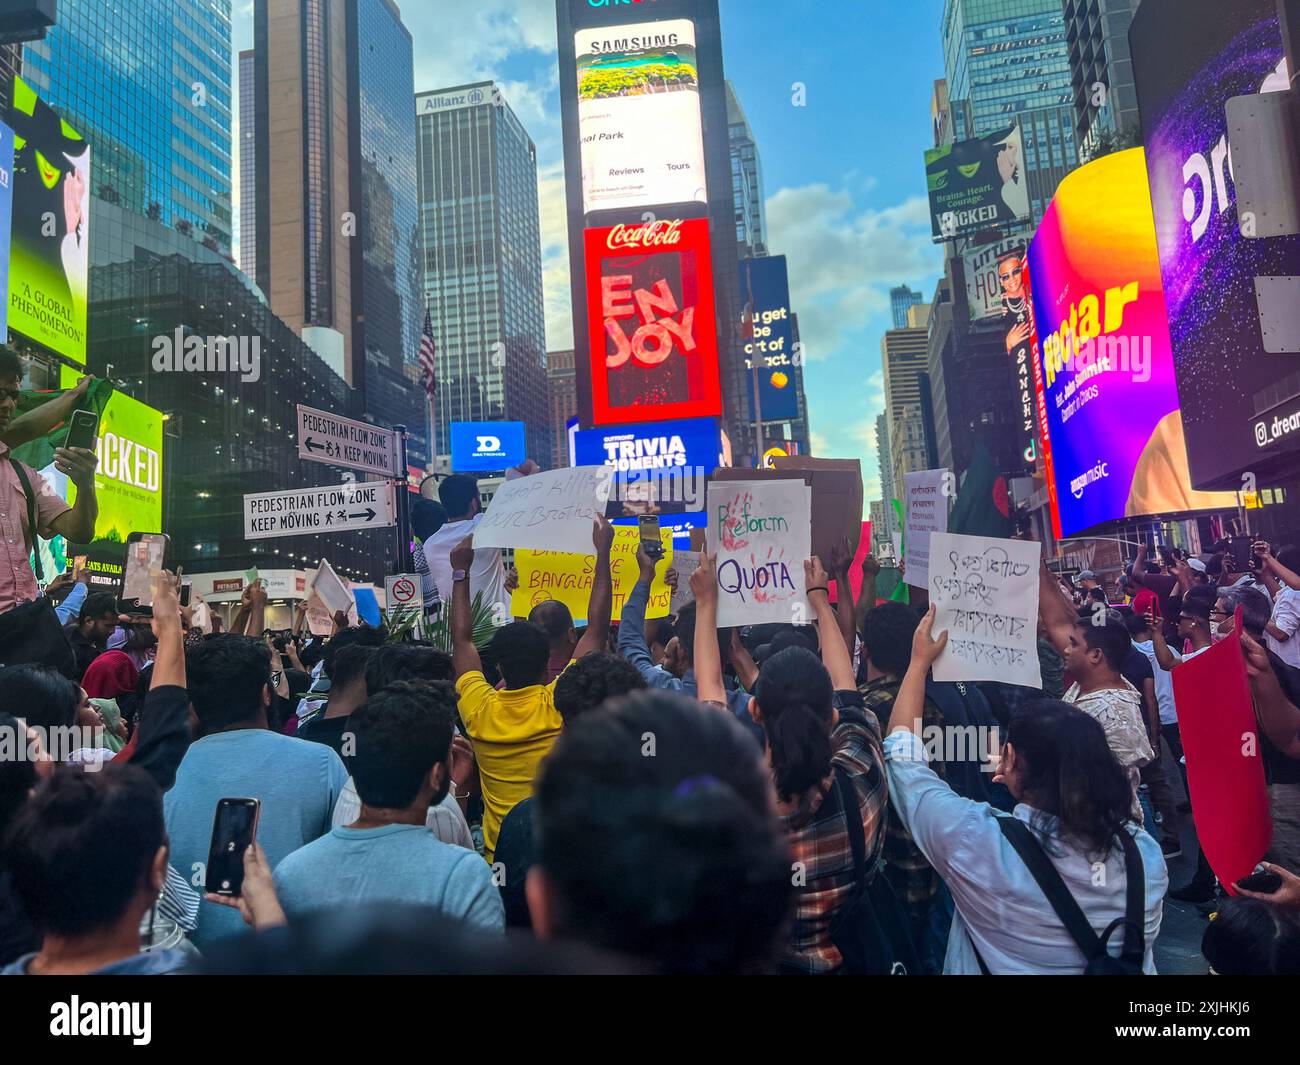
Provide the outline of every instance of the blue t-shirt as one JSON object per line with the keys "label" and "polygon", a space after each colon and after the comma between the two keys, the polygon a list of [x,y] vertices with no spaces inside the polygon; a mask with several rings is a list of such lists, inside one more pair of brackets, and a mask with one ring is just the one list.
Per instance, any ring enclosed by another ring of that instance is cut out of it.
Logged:
{"label": "blue t-shirt", "polygon": [[[193,955],[177,949],[165,949],[138,953],[94,971],[89,975],[171,975],[186,970],[193,960]],[[20,957],[0,971],[0,976],[28,975],[28,964],[38,955],[34,952]]]}
{"label": "blue t-shirt", "polygon": [[285,913],[291,918],[319,910],[377,902],[396,902],[435,907],[450,918],[460,919],[476,931],[503,931],[504,909],[488,865],[476,852],[440,841],[426,826],[401,824],[369,829],[337,828],[285,858],[275,869],[276,890]]}
{"label": "blue t-shirt", "polygon": [[[341,759],[330,747],[260,729],[242,729],[203,737],[191,744],[178,769],[174,787],[163,798],[173,866],[201,891],[217,802],[225,797],[249,797],[261,800],[257,839],[273,869],[289,854],[329,831],[334,806],[349,777]],[[246,928],[238,910],[204,901],[199,908],[198,925],[191,939],[200,949],[217,939],[239,933]]]}

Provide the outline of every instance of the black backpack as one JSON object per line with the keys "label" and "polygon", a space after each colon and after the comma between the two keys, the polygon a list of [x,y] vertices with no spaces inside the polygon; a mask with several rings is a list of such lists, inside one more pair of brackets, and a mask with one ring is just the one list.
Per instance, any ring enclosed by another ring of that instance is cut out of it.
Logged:
{"label": "black backpack", "polygon": [[848,777],[839,767],[834,767],[834,790],[846,821],[854,865],[854,884],[851,896],[832,920],[828,930],[829,937],[844,959],[839,973],[847,975],[906,975],[919,973],[920,967],[912,940],[907,916],[884,875],[867,876],[864,831],[854,789]]}
{"label": "black backpack", "polygon": [[[1135,841],[1129,831],[1121,830],[1118,834],[1125,857],[1126,897],[1125,916],[1116,919],[1098,936],[1033,833],[1023,821],[1010,815],[997,818],[1002,833],[1015,849],[1042,890],[1052,908],[1087,960],[1084,975],[1143,975],[1145,912],[1145,884],[1144,867]],[[1111,956],[1106,947],[1110,937],[1120,925],[1124,926],[1123,952],[1117,957]],[[990,974],[977,950],[977,959],[984,974]]]}

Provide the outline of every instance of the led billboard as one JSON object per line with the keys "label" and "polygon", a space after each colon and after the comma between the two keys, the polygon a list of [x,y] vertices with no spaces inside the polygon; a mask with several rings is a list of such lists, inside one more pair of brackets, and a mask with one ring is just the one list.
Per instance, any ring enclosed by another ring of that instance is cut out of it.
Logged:
{"label": "led billboard", "polygon": [[687,417],[719,416],[721,403],[709,227],[706,219],[677,219],[586,230],[585,245],[593,422],[596,426]]}
{"label": "led billboard", "polygon": [[584,212],[707,201],[695,28],[689,19],[670,19],[656,22],[581,29],[574,34],[582,182]]}
{"label": "led billboard", "polygon": [[765,422],[798,418],[798,376],[800,372],[794,348],[794,325],[791,313],[787,264],[785,256],[769,256],[742,260],[740,264],[741,301],[745,308],[741,337],[751,408],[754,404],[755,362],[757,366],[758,393],[762,418]]}
{"label": "led billboard", "polygon": [[524,422],[451,422],[450,440],[452,469],[456,472],[485,472],[502,471],[518,465],[526,460],[526,427]]}
{"label": "led billboard", "polygon": [[1004,302],[1005,284],[999,264],[1009,256],[1023,257],[1025,250],[1025,236],[1016,236],[971,249],[963,253],[963,268],[970,318],[976,321],[1003,317],[1007,309]]}
{"label": "led billboard", "polygon": [[1106,156],[1070,174],[1062,182],[1028,250],[1033,321],[1038,347],[1036,391],[1056,536],[1068,536],[1111,520],[1235,505],[1235,495],[1191,490],[1143,151],[1139,148]]}
{"label": "led billboard", "polygon": [[1300,276],[1300,236],[1253,237],[1249,218],[1239,215],[1228,136],[1227,103],[1232,98],[1287,89],[1283,44],[1276,0],[1144,0],[1129,32],[1146,149],[1146,164],[1192,483],[1199,488],[1240,489],[1246,472],[1260,477],[1293,470],[1300,433],[1300,387],[1294,354],[1284,354],[1265,340],[1261,319],[1270,316],[1273,292],[1294,307],[1295,278]]}
{"label": "led billboard", "polygon": [[1014,124],[1003,130],[983,137],[970,139],[927,150],[925,156],[933,239],[938,242],[1016,222],[1027,221],[1031,216],[1020,125]]}
{"label": "led billboard", "polygon": [[83,367],[86,362],[88,248],[90,188],[90,149],[88,143],[20,78],[15,78],[10,118],[14,134],[13,211],[9,266],[8,328]]}

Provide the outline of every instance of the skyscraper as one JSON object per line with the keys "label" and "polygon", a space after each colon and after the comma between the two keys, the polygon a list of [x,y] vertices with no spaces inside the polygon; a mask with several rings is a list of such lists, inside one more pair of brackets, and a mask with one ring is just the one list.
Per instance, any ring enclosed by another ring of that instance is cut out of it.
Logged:
{"label": "skyscraper", "polygon": [[255,54],[252,49],[241,50],[238,57],[239,117],[239,134],[238,161],[240,182],[238,235],[239,239],[238,266],[251,280],[256,278],[257,245],[256,208],[257,202],[255,134],[256,130]]}
{"label": "skyscraper", "polygon": [[414,119],[409,110],[414,83],[412,39],[393,0],[255,0],[254,15],[256,239],[256,280],[276,312],[359,393],[363,412],[376,423],[408,425],[412,463],[422,463],[427,453],[426,421],[416,366],[422,310],[419,293]]}
{"label": "skyscraper", "polygon": [[23,75],[36,91],[94,146],[91,155],[91,194],[138,214],[146,214],[228,253],[232,240],[232,89],[230,8],[224,0],[174,0],[169,4],[105,3],[100,0],[62,0],[57,21],[44,39],[23,46]]}
{"label": "skyscraper", "polygon": [[451,421],[523,420],[527,425],[528,452],[542,462],[552,454],[552,432],[546,406],[545,332],[535,145],[494,82],[483,82],[418,93],[416,99],[420,225],[424,251],[423,290],[437,342],[439,386],[437,402],[436,455],[448,455]]}
{"label": "skyscraper", "polygon": [[928,381],[921,380],[927,372],[928,330],[925,325],[930,305],[920,304],[910,309],[907,328],[888,330],[881,342],[882,365],[890,448],[889,453],[895,491],[901,490],[903,474],[927,468],[928,449],[924,429],[923,404],[930,402],[927,395],[923,400],[923,390],[928,391]]}
{"label": "skyscraper", "polygon": [[1061,179],[1078,164],[1070,65],[1061,0],[946,0],[941,32],[953,135],[956,141],[993,133],[1019,121],[1024,137],[1025,168],[1034,225],[1039,222]]}
{"label": "skyscraper", "polygon": [[568,443],[566,429],[568,421],[578,413],[575,359],[574,349],[547,352],[547,378],[550,420],[554,438],[551,464],[555,469],[569,465]]}
{"label": "skyscraper", "polygon": [[908,327],[908,312],[910,308],[922,302],[923,298],[921,293],[912,291],[906,284],[890,289],[891,309],[894,329],[903,329]]}
{"label": "skyscraper", "polygon": [[1127,143],[1126,138],[1140,133],[1140,116],[1127,34],[1140,0],[1065,0],[1066,37],[1071,71],[1078,148],[1081,160],[1088,160],[1109,144],[1111,148]]}
{"label": "skyscraper", "polygon": [[740,258],[767,255],[763,189],[760,158],[755,138],[733,86],[729,80],[725,85],[731,162],[732,185],[736,211],[736,240]]}

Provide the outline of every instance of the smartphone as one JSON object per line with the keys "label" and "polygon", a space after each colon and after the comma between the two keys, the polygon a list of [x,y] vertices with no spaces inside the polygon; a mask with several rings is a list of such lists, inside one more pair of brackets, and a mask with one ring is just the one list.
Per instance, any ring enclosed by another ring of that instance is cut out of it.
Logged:
{"label": "smartphone", "polygon": [[1237,886],[1246,890],[1264,894],[1274,894],[1282,885],[1282,879],[1277,873],[1266,870],[1261,870],[1241,879],[1236,882]]}
{"label": "smartphone", "polygon": [[658,515],[641,515],[638,520],[641,548],[653,559],[663,558],[664,550],[661,535],[660,521]]}
{"label": "smartphone", "polygon": [[64,444],[65,448],[82,448],[87,450],[94,451],[96,442],[99,417],[95,412],[84,410],[75,410],[71,416],[69,427]]}
{"label": "smartphone", "polygon": [[179,605],[182,607],[190,607],[192,589],[192,582],[184,581],[180,584]]}
{"label": "smartphone", "polygon": [[260,811],[260,800],[253,798],[223,798],[218,801],[214,818],[213,829],[205,876],[205,892],[235,897],[241,894],[244,874],[243,861],[245,851],[255,840]]}
{"label": "smartphone", "polygon": [[131,532],[128,538],[122,585],[121,600],[140,606],[151,606],[153,582],[163,570],[169,539],[166,534]]}

